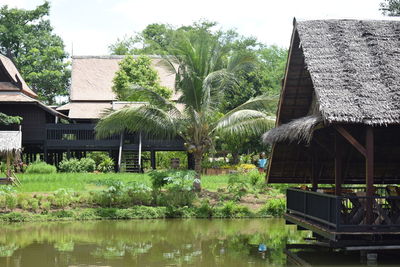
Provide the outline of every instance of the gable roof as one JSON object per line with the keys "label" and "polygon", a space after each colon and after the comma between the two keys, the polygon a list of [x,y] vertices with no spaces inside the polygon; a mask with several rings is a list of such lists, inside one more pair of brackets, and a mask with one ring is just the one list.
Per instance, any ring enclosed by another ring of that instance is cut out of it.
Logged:
{"label": "gable roof", "polygon": [[[70,101],[109,101],[116,100],[116,96],[112,90],[113,82],[114,77],[119,68],[118,64],[125,56],[74,56],[72,62],[71,86],[70,91]],[[169,88],[174,91],[175,87],[175,74],[171,73],[162,62],[163,58],[156,56],[151,56],[153,68],[157,71],[160,79],[160,84]]]}
{"label": "gable roof", "polygon": [[[17,88],[27,95],[34,98],[37,98],[37,94],[31,90],[22,77],[18,70],[14,64],[8,57],[1,55],[0,56],[0,70],[4,76],[6,76],[4,81],[1,82],[5,82],[9,83],[8,86],[11,91],[14,91],[16,87]],[[1,90],[5,90],[5,85],[3,84]]]}
{"label": "gable roof", "polygon": [[319,109],[324,119],[330,123],[359,123],[373,125],[400,124],[400,21],[386,20],[313,20],[309,21],[299,21],[295,23],[295,30],[297,31],[304,56],[304,63],[311,78]]}

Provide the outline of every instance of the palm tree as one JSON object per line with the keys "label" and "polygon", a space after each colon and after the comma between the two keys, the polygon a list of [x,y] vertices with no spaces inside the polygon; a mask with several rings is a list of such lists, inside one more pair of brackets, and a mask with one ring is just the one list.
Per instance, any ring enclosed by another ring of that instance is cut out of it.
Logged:
{"label": "palm tree", "polygon": [[201,190],[200,183],[201,163],[205,152],[210,148],[216,136],[233,135],[244,136],[255,135],[259,136],[274,125],[274,118],[264,111],[270,106],[271,97],[261,96],[253,98],[219,118],[217,110],[223,100],[223,90],[230,86],[238,86],[234,74],[239,68],[248,67],[255,59],[250,53],[232,54],[219,43],[218,39],[204,31],[195,34],[191,32],[179,32],[175,38],[174,49],[169,51],[169,56],[164,59],[175,72],[177,79],[177,88],[181,94],[177,104],[183,104],[184,109],[178,109],[176,104],[166,99],[149,89],[136,87],[135,92],[147,97],[148,102],[139,107],[130,107],[111,113],[100,120],[96,127],[97,136],[101,138],[124,132],[144,132],[150,136],[162,138],[174,138],[178,136],[183,138],[188,152],[193,154],[195,163],[195,169],[198,178],[194,185],[197,190]]}

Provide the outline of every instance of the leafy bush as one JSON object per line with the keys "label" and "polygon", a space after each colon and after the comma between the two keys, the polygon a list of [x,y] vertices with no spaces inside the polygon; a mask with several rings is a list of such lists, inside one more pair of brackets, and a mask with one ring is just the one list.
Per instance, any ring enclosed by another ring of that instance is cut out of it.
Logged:
{"label": "leafy bush", "polygon": [[188,163],[187,156],[187,152],[179,151],[160,151],[156,153],[156,162],[157,168],[162,169],[170,169],[171,167],[171,159],[174,158],[179,158],[180,162],[180,166],[182,169],[186,168]]}
{"label": "leafy bush", "polygon": [[251,170],[251,171],[247,173],[247,176],[249,181],[252,186],[256,186],[259,183],[265,179],[265,175],[264,173],[260,173],[256,168],[255,170]]}
{"label": "leafy bush", "polygon": [[70,205],[73,199],[73,192],[70,190],[62,188],[61,188],[54,192],[54,200],[53,205],[54,205],[60,208],[65,208]]}
{"label": "leafy bush", "polygon": [[59,168],[61,172],[73,173],[86,172],[92,172],[96,169],[96,165],[94,160],[90,158],[81,158],[80,160],[73,158],[69,159],[64,159],[64,160],[60,162]]}
{"label": "leafy bush", "polygon": [[79,160],[74,158],[70,158],[72,159],[65,159],[59,163],[59,169],[61,172],[74,173],[81,172],[81,168]]}
{"label": "leafy bush", "polygon": [[286,209],[286,202],[284,198],[276,198],[274,199],[269,199],[265,205],[260,209],[259,214],[263,216],[282,216],[284,213]]}
{"label": "leafy bush", "polygon": [[214,217],[228,218],[232,218],[239,217],[237,218],[246,217],[250,217],[253,215],[250,211],[248,207],[239,205],[232,201],[228,201],[230,202],[227,202],[222,206],[216,209],[214,214],[216,215]]}
{"label": "leafy bush", "polygon": [[36,162],[31,163],[27,168],[25,172],[31,174],[49,174],[56,173],[57,170],[55,166],[40,161],[36,161]]}
{"label": "leafy bush", "polygon": [[212,217],[214,213],[214,209],[213,208],[210,204],[208,200],[202,202],[200,207],[198,207],[196,213],[196,217],[201,218],[210,218]]}
{"label": "leafy bush", "polygon": [[91,172],[95,171],[96,168],[96,164],[94,160],[90,158],[81,158],[79,161],[80,168],[81,172]]}
{"label": "leafy bush", "polygon": [[87,158],[90,158],[94,160],[96,165],[97,166],[106,159],[111,157],[109,157],[107,152],[95,151],[87,154]]}
{"label": "leafy bush", "polygon": [[104,173],[113,172],[114,170],[114,165],[115,165],[113,160],[112,159],[108,157],[108,158],[103,159],[103,161],[98,164],[97,169],[99,171]]}
{"label": "leafy bush", "polygon": [[238,173],[234,173],[229,175],[228,184],[228,192],[232,194],[235,201],[240,201],[241,198],[246,195],[248,190],[248,186],[247,182],[245,178],[242,174]]}

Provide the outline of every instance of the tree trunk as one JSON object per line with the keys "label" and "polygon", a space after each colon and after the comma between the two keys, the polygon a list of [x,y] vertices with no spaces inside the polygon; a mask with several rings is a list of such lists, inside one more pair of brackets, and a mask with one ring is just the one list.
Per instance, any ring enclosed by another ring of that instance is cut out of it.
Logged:
{"label": "tree trunk", "polygon": [[232,152],[232,160],[234,165],[239,164],[240,159],[239,157],[239,153],[235,152]]}
{"label": "tree trunk", "polygon": [[201,165],[202,161],[203,153],[199,152],[195,152],[194,154],[193,152],[194,160],[194,169],[196,173],[196,179],[193,185],[195,191],[201,191],[201,173],[202,169]]}

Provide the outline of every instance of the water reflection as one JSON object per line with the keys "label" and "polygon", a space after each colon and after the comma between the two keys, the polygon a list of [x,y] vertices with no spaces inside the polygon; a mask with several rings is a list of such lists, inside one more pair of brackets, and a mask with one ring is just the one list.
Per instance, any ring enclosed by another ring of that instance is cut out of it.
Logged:
{"label": "water reflection", "polygon": [[[294,228],[285,226],[283,221],[279,219],[204,220],[196,219],[185,220],[108,221],[33,223],[3,225],[0,237],[0,266],[12,267],[33,266],[164,266],[183,266],[187,265],[196,266],[241,266],[251,264],[251,266],[279,266],[286,265],[286,257],[284,253],[285,242],[301,241],[301,235]],[[258,253],[258,246],[261,242],[269,247],[265,253]]]}

